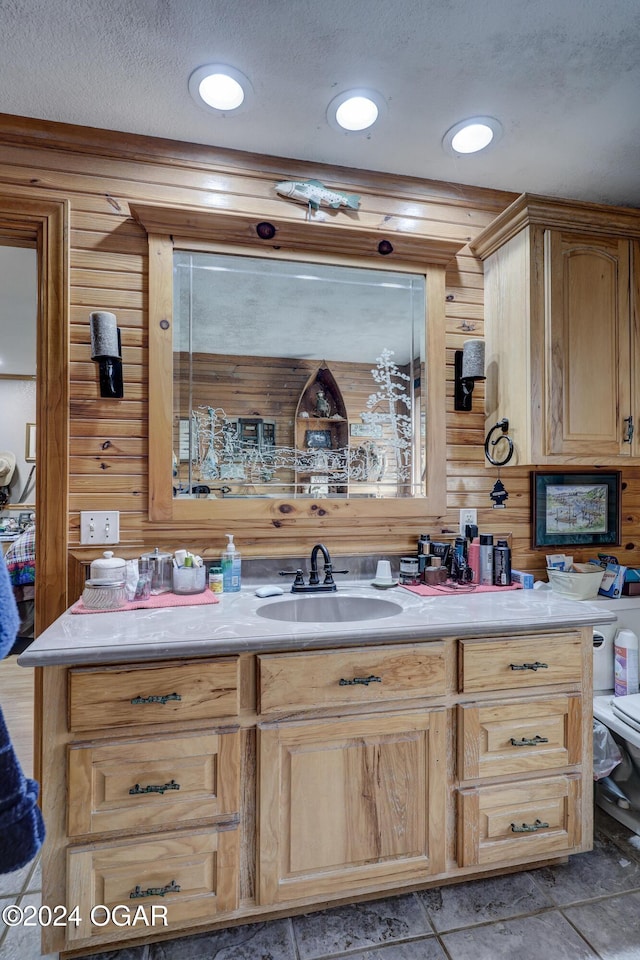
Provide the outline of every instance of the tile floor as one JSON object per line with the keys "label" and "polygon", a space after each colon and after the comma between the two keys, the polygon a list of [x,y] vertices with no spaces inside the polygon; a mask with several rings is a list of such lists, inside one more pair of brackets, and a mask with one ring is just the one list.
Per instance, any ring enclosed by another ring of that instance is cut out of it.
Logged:
{"label": "tile floor", "polygon": [[[598,810],[595,850],[572,858],[567,865],[456,885],[354,905],[345,906],[288,919],[249,925],[92,956],[97,960],[541,960],[640,960],[640,838]],[[41,877],[37,863],[0,879],[0,911],[7,903],[38,903]],[[40,957],[38,928],[0,928],[0,960],[35,960]]]}

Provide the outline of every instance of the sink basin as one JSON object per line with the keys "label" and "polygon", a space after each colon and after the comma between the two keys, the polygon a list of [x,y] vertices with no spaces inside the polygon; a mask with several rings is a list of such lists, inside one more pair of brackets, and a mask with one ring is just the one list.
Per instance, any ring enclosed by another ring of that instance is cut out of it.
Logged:
{"label": "sink basin", "polygon": [[257,611],[258,615],[268,619],[289,622],[320,622],[324,623],[343,622],[353,622],[380,619],[394,616],[402,612],[402,606],[392,601],[379,598],[344,596],[332,594],[322,595],[296,596],[262,605]]}

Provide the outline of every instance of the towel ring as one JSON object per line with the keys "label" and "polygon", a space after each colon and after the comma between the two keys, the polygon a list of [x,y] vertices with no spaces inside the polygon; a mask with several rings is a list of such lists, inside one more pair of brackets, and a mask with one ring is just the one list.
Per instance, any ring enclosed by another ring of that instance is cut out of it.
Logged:
{"label": "towel ring", "polygon": [[[485,455],[487,459],[491,464],[499,467],[508,463],[512,458],[514,451],[514,446],[513,441],[507,434],[509,427],[509,422],[507,418],[503,418],[490,429],[486,437],[484,445]],[[503,439],[508,442],[508,450],[504,459],[500,460],[495,459],[491,454],[489,450],[490,445],[494,447]],[[496,439],[492,440],[492,434],[497,430],[501,430],[503,434]]]}

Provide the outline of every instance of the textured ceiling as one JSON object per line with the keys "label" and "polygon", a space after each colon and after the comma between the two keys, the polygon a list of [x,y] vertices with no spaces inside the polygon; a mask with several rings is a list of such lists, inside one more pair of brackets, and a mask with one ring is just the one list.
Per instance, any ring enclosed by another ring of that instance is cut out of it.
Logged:
{"label": "textured ceiling", "polygon": [[[640,0],[347,0],[108,0],[0,0],[0,110],[6,113],[321,162],[481,186],[640,206]],[[250,77],[256,94],[251,108],[235,117],[219,118],[195,106],[188,93],[188,77],[195,68],[210,61],[231,63]],[[364,85],[377,89],[388,101],[388,111],[367,136],[336,133],[325,121],[326,104],[339,92]],[[497,117],[505,127],[502,140],[480,156],[455,158],[442,152],[441,137],[457,121],[477,114]]]}

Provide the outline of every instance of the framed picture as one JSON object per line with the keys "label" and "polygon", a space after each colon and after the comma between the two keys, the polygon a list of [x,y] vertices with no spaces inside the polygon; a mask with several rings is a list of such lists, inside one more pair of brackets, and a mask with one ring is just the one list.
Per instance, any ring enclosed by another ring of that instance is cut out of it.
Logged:
{"label": "framed picture", "polygon": [[26,426],[25,453],[25,462],[35,462],[36,458],[36,423],[27,423]]}
{"label": "framed picture", "polygon": [[331,449],[332,445],[331,432],[330,430],[307,430],[305,433],[305,447],[311,449]]}
{"label": "framed picture", "polygon": [[532,546],[585,546],[616,545],[620,544],[621,524],[621,471],[568,473],[541,472],[533,471],[531,475],[532,531]]}

